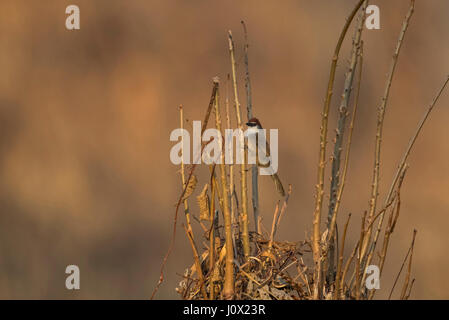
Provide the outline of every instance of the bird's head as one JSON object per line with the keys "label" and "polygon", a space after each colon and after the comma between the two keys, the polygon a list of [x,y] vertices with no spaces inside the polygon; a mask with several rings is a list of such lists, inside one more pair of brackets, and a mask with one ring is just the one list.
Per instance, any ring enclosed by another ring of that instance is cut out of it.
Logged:
{"label": "bird's head", "polygon": [[257,118],[251,118],[246,124],[247,126],[251,128],[262,129],[262,128],[261,124]]}

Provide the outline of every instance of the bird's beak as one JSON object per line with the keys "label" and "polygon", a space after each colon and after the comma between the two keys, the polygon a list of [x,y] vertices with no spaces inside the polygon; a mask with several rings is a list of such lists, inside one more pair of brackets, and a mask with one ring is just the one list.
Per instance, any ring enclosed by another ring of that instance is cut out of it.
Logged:
{"label": "bird's beak", "polygon": [[250,122],[247,122],[246,125],[249,126],[250,126]]}

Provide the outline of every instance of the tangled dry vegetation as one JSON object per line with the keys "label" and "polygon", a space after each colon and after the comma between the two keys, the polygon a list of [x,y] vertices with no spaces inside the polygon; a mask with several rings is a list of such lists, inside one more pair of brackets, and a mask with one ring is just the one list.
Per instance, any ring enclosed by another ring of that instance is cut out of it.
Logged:
{"label": "tangled dry vegetation", "polygon": [[[368,1],[360,0],[347,19],[337,43],[331,64],[329,81],[322,115],[316,195],[311,238],[299,242],[275,241],[275,235],[279,224],[286,211],[291,192],[291,186],[282,202],[277,203],[269,232],[265,231],[259,216],[257,166],[224,164],[210,165],[210,179],[197,188],[200,183],[195,176],[196,165],[181,168],[182,193],[177,204],[173,235],[170,247],[162,266],[160,279],[153,296],[163,280],[163,269],[173,245],[179,207],[184,206],[185,220],[183,227],[192,249],[194,264],[186,269],[177,290],[183,299],[373,299],[376,290],[368,290],[365,285],[367,276],[366,270],[369,265],[376,264],[382,273],[391,237],[398,220],[401,203],[400,191],[407,169],[407,159],[418,135],[449,79],[445,81],[424,115],[409,143],[383,203],[379,202],[379,188],[380,156],[384,118],[393,77],[403,40],[414,10],[414,0],[403,22],[385,85],[385,90],[378,109],[371,196],[367,210],[352,225],[360,226],[357,232],[359,239],[348,257],[344,256],[345,242],[351,215],[347,219],[338,236],[336,219],[343,193],[350,155],[351,142],[356,115],[362,74],[363,58],[363,45],[362,34]],[[325,222],[321,223],[324,189],[329,110],[331,103],[336,68],[341,46],[353,21],[355,22],[349,66],[345,76],[331,161],[329,204]],[[231,128],[231,119],[236,122],[238,128],[243,129],[241,110],[237,89],[236,66],[232,33],[228,36],[232,72],[228,77],[224,113],[221,104],[219,79],[214,79],[211,97],[202,125],[202,133],[207,127],[209,122],[215,122],[215,126],[221,133],[225,128]],[[396,296],[401,299],[409,298],[414,281],[411,276],[413,249],[416,233],[414,229],[412,242],[394,284],[397,284],[401,271],[405,270],[402,288]],[[243,22],[245,38],[245,78],[247,119],[253,118],[248,58],[247,31]],[[202,190],[197,197],[199,214],[195,215],[190,205],[195,189]],[[193,234],[192,223],[199,222],[205,234],[198,236]],[[248,176],[250,172],[251,178],[251,211],[248,205]],[[251,212],[254,216],[255,221],[250,232],[248,217]],[[351,94],[355,78],[355,93],[350,111]],[[230,109],[230,91],[232,91],[234,108]],[[180,108],[181,128],[184,123],[182,106]],[[239,181],[234,177],[239,170]],[[199,249],[200,242],[204,249]]]}

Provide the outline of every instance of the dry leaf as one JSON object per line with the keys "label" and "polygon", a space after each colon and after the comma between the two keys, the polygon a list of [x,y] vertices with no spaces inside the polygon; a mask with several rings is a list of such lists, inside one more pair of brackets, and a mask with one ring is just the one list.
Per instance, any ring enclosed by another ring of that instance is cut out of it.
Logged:
{"label": "dry leaf", "polygon": [[210,220],[209,203],[209,198],[207,193],[208,185],[206,183],[202,191],[198,197],[197,196],[197,200],[200,210],[200,220],[205,220],[209,221]]}

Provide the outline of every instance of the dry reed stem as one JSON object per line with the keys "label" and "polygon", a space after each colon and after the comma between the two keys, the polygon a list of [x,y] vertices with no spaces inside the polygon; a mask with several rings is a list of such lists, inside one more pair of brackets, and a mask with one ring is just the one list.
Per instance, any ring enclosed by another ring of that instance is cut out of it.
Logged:
{"label": "dry reed stem", "polygon": [[[355,277],[356,281],[355,285],[356,295],[356,300],[360,300],[360,292],[361,278],[360,271],[361,257],[361,253],[360,246],[359,246],[357,259],[356,262]],[[362,216],[361,229],[360,234],[359,243],[362,243],[364,235],[365,229],[365,224],[366,216],[367,212],[365,210]]]}
{"label": "dry reed stem", "polygon": [[[229,206],[228,186],[226,168],[225,164],[224,153],[221,151],[221,162],[220,164],[221,176],[223,204],[223,210],[225,229],[226,254],[225,275],[225,279],[223,293],[224,299],[232,299],[234,295],[234,254],[233,247],[234,249],[232,231],[231,216]],[[214,106],[215,106],[215,117],[216,127],[219,132],[222,133],[219,105],[219,90],[217,89]]]}
{"label": "dry reed stem", "polygon": [[197,248],[193,238],[193,231],[189,230],[188,229],[184,224],[182,224],[189,240],[189,242],[192,248],[194,261],[195,265],[196,271],[198,275],[200,290],[205,300],[209,299],[208,298],[207,293],[205,289],[204,282],[204,276],[202,270]]}
{"label": "dry reed stem", "polygon": [[209,167],[214,169],[209,171],[212,173],[210,174],[214,175],[214,181],[213,179],[215,186],[215,190],[217,195],[218,201],[219,206],[222,212],[224,210],[223,207],[223,198],[220,189],[217,179],[215,171],[216,164],[214,164]]}
{"label": "dry reed stem", "polygon": [[274,238],[275,230],[276,226],[276,222],[279,214],[279,200],[276,204],[275,211],[273,217],[271,230],[270,235],[269,246],[268,244],[269,251],[272,247],[272,245]]}
{"label": "dry reed stem", "polygon": [[[333,241],[333,237],[336,227],[336,223],[337,215],[345,185],[346,177],[349,164],[351,146],[355,119],[357,113],[359,98],[360,91],[363,62],[363,40],[357,39],[361,41],[357,49],[357,57],[359,61],[359,70],[358,75],[357,88],[354,105],[354,109],[352,114],[351,121],[349,127],[348,139],[347,143],[342,175],[335,201],[333,209],[332,216],[329,227],[330,231],[328,235],[328,241],[327,245],[331,246],[329,241]],[[357,65],[352,63],[352,64],[353,68]],[[365,21],[362,17],[360,21]],[[360,34],[359,30],[356,34]],[[346,111],[348,106],[345,106]],[[365,4],[363,8],[367,5]],[[331,261],[333,260],[331,256]],[[351,84],[352,86],[352,79]]]}
{"label": "dry reed stem", "polygon": [[[246,164],[243,160],[240,168],[241,178],[241,206],[242,210],[241,214],[242,226],[242,238],[245,261],[247,260],[250,253],[249,233],[248,218],[248,211],[247,206],[248,202],[247,197],[247,187]],[[238,96],[236,73],[236,66],[234,50],[234,45],[232,37],[232,33],[233,32],[229,31],[228,41],[231,60],[232,72],[232,79],[234,91],[235,107],[237,119],[237,125],[240,130],[245,131],[242,125],[240,107]],[[241,135],[239,135],[240,142],[240,146],[244,146],[244,137]]]}
{"label": "dry reed stem", "polygon": [[[390,67],[382,100],[378,110],[378,116],[376,134],[373,177],[368,219],[369,223],[373,219],[376,207],[379,191],[380,161],[380,156],[384,119],[391,86],[393,77],[397,64],[398,58],[405,34],[408,28],[410,20],[414,11],[415,0],[411,0],[410,8],[403,22]],[[367,230],[362,247],[362,260],[364,259],[371,236],[371,228]],[[382,223],[384,215],[382,214],[379,221],[379,226]],[[364,270],[366,264],[362,265]]]}
{"label": "dry reed stem", "polygon": [[[215,264],[215,188],[216,184],[214,172],[215,169],[215,165],[210,167],[211,174],[210,179],[211,192],[210,215],[210,220],[209,245],[209,269],[211,274],[215,273],[214,272]],[[213,300],[215,291],[212,283],[210,293],[210,299]]]}
{"label": "dry reed stem", "polygon": [[407,293],[405,297],[404,296],[404,300],[408,300],[410,296],[415,280],[414,278],[411,283]]}
{"label": "dry reed stem", "polygon": [[335,284],[336,286],[334,292],[334,299],[338,299],[341,295],[340,290],[340,284],[341,274],[342,270],[341,270],[343,262],[343,258],[346,238],[347,230],[351,216],[351,213],[349,213],[347,220],[344,227],[344,231],[342,237],[342,242],[338,258],[337,268]]}
{"label": "dry reed stem", "polygon": [[284,215],[287,208],[289,199],[291,195],[292,190],[292,186],[290,185],[289,184],[289,188],[283,204],[281,208],[281,211],[279,216],[276,222],[274,232],[274,236],[276,232],[281,220]]}
{"label": "dry reed stem", "polygon": [[323,109],[320,133],[320,146],[318,172],[316,190],[316,200],[313,218],[313,225],[312,246],[314,262],[316,266],[316,270],[314,288],[314,298],[318,299],[320,295],[319,292],[319,287],[321,280],[321,249],[320,242],[321,238],[320,229],[321,214],[324,189],[325,161],[326,153],[327,136],[328,126],[328,118],[336,70],[338,58],[342,44],[348,29],[356,13],[364,2],[364,0],[359,0],[359,1],[347,19],[336,46],[332,60],[326,97]]}
{"label": "dry reed stem", "polygon": [[339,115],[332,159],[331,179],[329,205],[328,216],[328,222],[329,236],[327,241],[329,245],[328,252],[325,252],[325,258],[328,265],[327,278],[331,284],[334,280],[334,248],[335,244],[334,235],[334,230],[336,227],[336,218],[338,211],[338,207],[335,211],[337,199],[340,187],[344,184],[344,177],[340,180],[341,153],[343,148],[343,142],[347,116],[348,116],[348,107],[352,90],[352,87],[359,58],[359,54],[361,43],[361,38],[364,25],[368,0],[363,3],[357,25],[355,29],[352,44],[350,64],[348,71],[346,72],[343,92],[339,109]]}
{"label": "dry reed stem", "polygon": [[[234,166],[232,162],[230,165],[229,163],[229,175],[230,179],[229,184],[230,196],[231,216],[234,217],[234,196],[233,198],[234,190]],[[230,76],[229,74],[227,75],[226,86],[225,108],[226,110],[226,118],[227,128],[229,129],[233,128],[231,126],[230,112],[229,103],[229,92]]]}
{"label": "dry reed stem", "polygon": [[[341,277],[340,286],[342,293],[344,292],[344,288],[346,275],[357,251],[360,243],[360,241],[358,241],[346,263],[343,269],[343,272]],[[343,296],[340,298],[344,299],[345,297]]]}
{"label": "dry reed stem", "polygon": [[[187,197],[184,197],[184,208],[186,219],[187,227],[190,232],[192,230],[191,226],[190,219],[189,207]],[[188,186],[186,188],[185,178],[185,167],[183,159],[184,150],[182,148],[181,153],[181,173],[182,187],[187,189],[185,190],[187,194]],[[183,129],[184,127],[183,109],[182,105],[179,106],[180,118],[180,128]],[[182,146],[184,145],[183,142],[183,136],[181,139]],[[195,181],[192,178],[191,181]]]}
{"label": "dry reed stem", "polygon": [[[234,226],[235,224],[234,198],[233,196],[235,191],[234,180],[234,167],[233,163],[232,163],[228,165],[229,169],[229,199],[231,214],[232,225]],[[226,86],[225,111],[226,111],[226,124],[228,129],[231,129],[230,109],[229,106],[229,92],[230,76],[229,74],[227,75]],[[237,224],[237,231],[240,227],[238,222]],[[233,240],[234,238],[234,231],[233,233]]]}
{"label": "dry reed stem", "polygon": [[[245,83],[247,102],[247,120],[253,118],[253,113],[252,96],[250,76],[249,71],[249,67],[248,50],[249,46],[248,41],[248,35],[246,25],[244,21],[241,21],[244,30],[244,34],[245,42],[244,49],[245,57],[244,55],[245,67]],[[254,214],[255,229],[256,233],[260,233],[258,219],[259,221],[259,205],[258,182],[258,168],[255,164],[251,167],[252,189],[251,187],[252,194],[253,216]]]}
{"label": "dry reed stem", "polygon": [[[341,200],[345,184],[347,171],[349,164],[350,153],[352,141],[353,132],[355,121],[356,116],[358,108],[360,91],[362,74],[363,68],[363,40],[361,40],[358,54],[359,64],[359,70],[358,74],[357,87],[355,98],[354,107],[349,127],[348,139],[347,144],[344,164],[343,169],[342,177],[337,196],[335,204],[333,216],[333,220],[331,226],[335,224],[337,214]],[[339,281],[341,269],[341,265],[343,260],[343,251],[347,225],[346,223],[344,233],[342,241],[342,248],[340,253],[337,267],[336,284],[336,294],[339,294],[338,289],[340,285]],[[349,223],[350,214],[347,222]]]}

